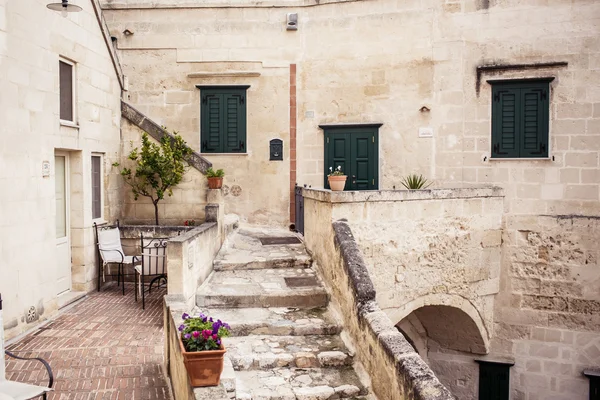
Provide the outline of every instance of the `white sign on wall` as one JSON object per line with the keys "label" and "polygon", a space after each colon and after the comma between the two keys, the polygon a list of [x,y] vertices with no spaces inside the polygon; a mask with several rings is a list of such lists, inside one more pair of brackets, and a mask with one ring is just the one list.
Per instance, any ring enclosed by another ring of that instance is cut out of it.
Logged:
{"label": "white sign on wall", "polygon": [[42,163],[42,176],[45,177],[49,177],[50,175],[50,162],[46,160],[45,159]]}

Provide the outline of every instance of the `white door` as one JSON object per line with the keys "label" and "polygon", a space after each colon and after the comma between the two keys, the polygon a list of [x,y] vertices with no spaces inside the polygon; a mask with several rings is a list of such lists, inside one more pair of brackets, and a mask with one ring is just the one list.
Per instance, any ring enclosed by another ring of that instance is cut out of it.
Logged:
{"label": "white door", "polygon": [[57,256],[57,294],[71,290],[71,265],[70,242],[69,203],[69,185],[68,154],[55,154],[55,186],[56,208],[56,234]]}

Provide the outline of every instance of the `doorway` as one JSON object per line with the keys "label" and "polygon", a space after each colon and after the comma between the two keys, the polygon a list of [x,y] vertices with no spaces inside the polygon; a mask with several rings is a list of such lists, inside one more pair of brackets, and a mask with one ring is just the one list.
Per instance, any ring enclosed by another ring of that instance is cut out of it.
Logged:
{"label": "doorway", "polygon": [[347,177],[346,184],[344,190],[348,191],[355,190],[378,190],[378,129],[382,124],[369,124],[367,125],[335,125],[321,126],[324,130],[325,165],[324,178],[324,188],[329,189],[327,177],[331,168],[336,169],[339,165]]}
{"label": "doorway", "polygon": [[55,152],[55,190],[56,212],[56,253],[57,279],[56,294],[61,294],[71,290],[71,257],[70,234],[70,216],[69,210],[70,202],[69,195],[70,191],[69,166],[69,153]]}

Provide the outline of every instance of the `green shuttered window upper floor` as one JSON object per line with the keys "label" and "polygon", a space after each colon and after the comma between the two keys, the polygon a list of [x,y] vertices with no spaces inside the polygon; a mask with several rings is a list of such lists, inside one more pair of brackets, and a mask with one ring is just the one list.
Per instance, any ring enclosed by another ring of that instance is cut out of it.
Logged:
{"label": "green shuttered window upper floor", "polygon": [[201,153],[247,153],[246,140],[246,96],[247,86],[241,87],[199,87],[201,91]]}
{"label": "green shuttered window upper floor", "polygon": [[549,140],[549,100],[550,96],[549,83],[550,79],[543,80],[511,81],[489,81],[492,85],[492,158],[548,158]]}

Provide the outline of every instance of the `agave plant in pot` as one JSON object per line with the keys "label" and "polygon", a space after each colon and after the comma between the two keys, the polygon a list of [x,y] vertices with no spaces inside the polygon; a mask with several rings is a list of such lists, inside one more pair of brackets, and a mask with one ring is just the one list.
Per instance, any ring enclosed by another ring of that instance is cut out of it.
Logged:
{"label": "agave plant in pot", "polygon": [[343,191],[344,189],[347,177],[343,172],[341,166],[338,166],[335,170],[331,167],[329,167],[330,172],[328,175],[328,182],[330,187],[332,191]]}
{"label": "agave plant in pot", "polygon": [[182,316],[183,322],[179,327],[180,337],[179,341],[186,369],[192,386],[194,387],[217,386],[220,382],[220,377],[223,370],[223,358],[226,351],[221,338],[229,336],[230,330],[230,326],[220,320],[216,320],[201,313],[198,317],[192,317],[185,312]]}

